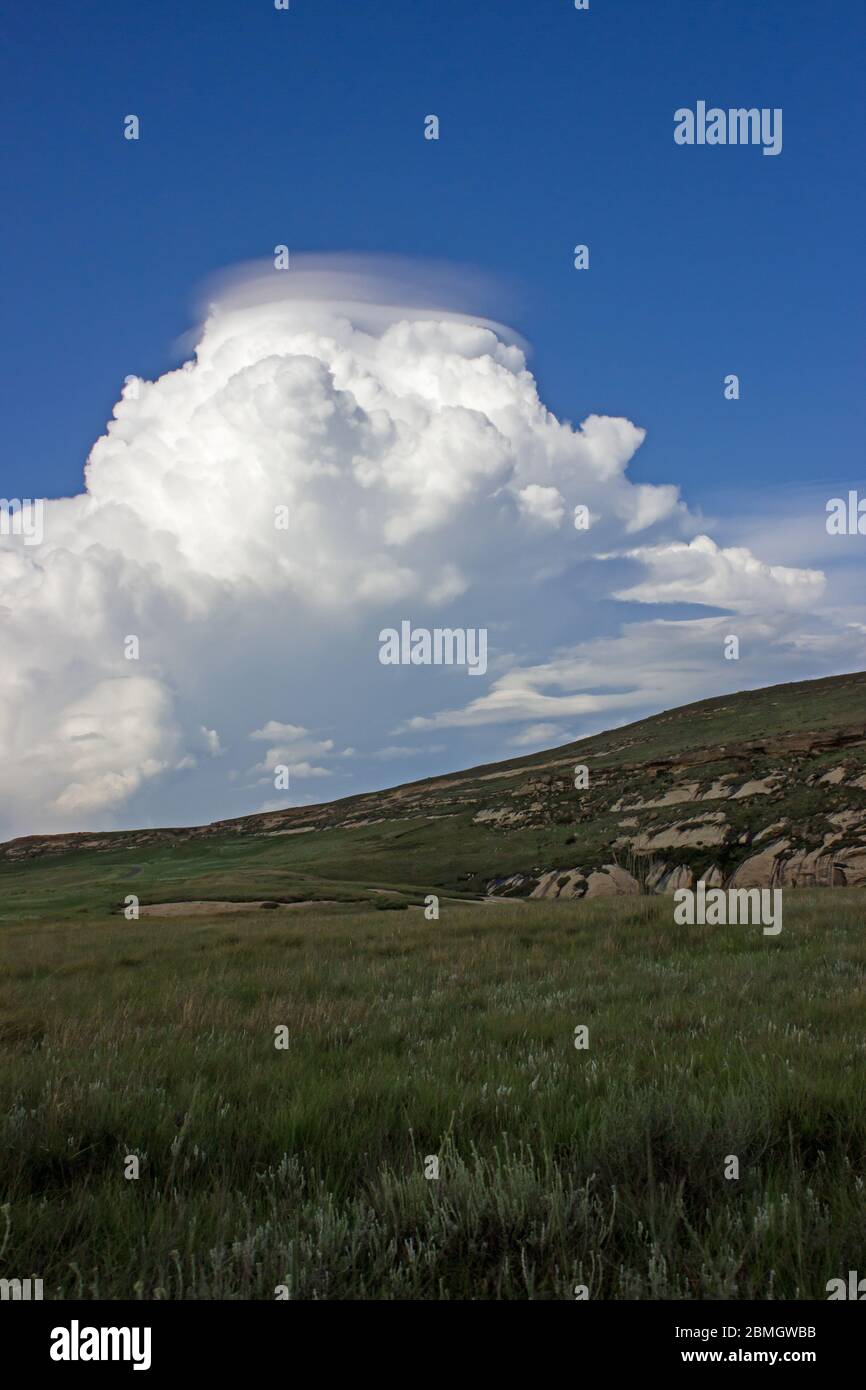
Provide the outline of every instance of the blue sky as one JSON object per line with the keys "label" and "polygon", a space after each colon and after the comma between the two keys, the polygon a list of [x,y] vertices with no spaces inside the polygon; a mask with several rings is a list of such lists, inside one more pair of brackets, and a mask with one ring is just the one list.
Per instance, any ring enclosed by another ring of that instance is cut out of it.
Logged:
{"label": "blue sky", "polygon": [[[11,571],[8,608],[36,644],[7,688],[8,738],[44,740],[45,772],[27,771],[33,794],[0,794],[0,834],[63,825],[184,821],[248,812],[266,803],[271,748],[300,768],[293,799],[312,801],[527,750],[720,690],[826,674],[864,664],[850,641],[862,586],[862,538],[827,546],[824,499],[863,483],[863,5],[850,0],[596,0],[582,13],[568,0],[295,0],[281,13],[267,0],[83,4],[19,8],[8,17],[0,73],[6,215],[0,226],[4,311],[2,496],[54,498],[81,494],[84,465],[131,373],[152,382],[190,358],[203,285],[224,269],[267,259],[282,242],[297,256],[353,252],[475,266],[488,279],[461,308],[510,324],[524,339],[541,402],[562,421],[621,416],[648,434],[627,465],[630,483],[676,484],[690,513],[666,531],[631,529],[638,494],[609,496],[626,530],[599,543],[618,557],[574,571],[558,552],[512,538],[510,580],[494,543],[480,545],[465,599],[441,568],[473,566],[456,523],[435,542],[415,541],[419,594],[448,593],[442,620],[491,625],[493,692],[433,671],[421,695],[396,672],[385,686],[369,639],[349,681],[366,718],[348,709],[337,625],[307,623],[273,641],[275,611],[244,610],[239,591],[261,577],[190,545],[183,584],[146,587],[165,557],[158,507],[147,544],[110,553],[114,512],[86,534],[86,510],[62,511],[55,592],[70,594],[68,612],[47,611],[48,580]],[[673,111],[697,103],[784,110],[784,150],[770,159],[757,148],[676,146]],[[130,629],[133,611],[154,653],[134,709],[147,712],[129,747],[107,745],[114,696],[92,651]],[[104,452],[97,488],[112,504],[133,495],[171,430],[148,433],[139,416],[138,473],[113,445]],[[739,668],[706,664],[718,633],[688,622],[734,612],[751,637]],[[634,556],[633,548],[688,541],[705,528],[716,542],[797,574],[763,573],[737,555],[680,555]],[[89,741],[108,751],[71,777],[59,809],[52,766]],[[356,589],[375,553],[362,551],[344,582]],[[245,453],[231,437],[235,486],[245,491]],[[590,271],[574,271],[574,244],[590,245]],[[638,668],[646,676],[634,699],[616,703]],[[141,139],[123,140],[123,118],[139,115]],[[726,374],[739,374],[741,399],[724,400]],[[64,559],[92,541],[101,548],[96,560]],[[241,651],[255,678],[231,685]],[[427,114],[440,117],[440,140],[422,138]],[[65,632],[85,654],[57,655]],[[370,370],[394,386],[391,358]],[[541,712],[548,689],[561,692],[562,706]],[[66,706],[44,693],[61,684],[71,692]],[[22,708],[38,711],[25,738]],[[422,366],[434,342],[414,343]],[[193,636],[188,613],[208,613]],[[395,596],[393,619],[410,615]]]}
{"label": "blue sky", "polygon": [[[694,501],[762,479],[780,486],[847,475],[862,449],[863,193],[863,5],[835,0],[726,0],[594,0],[585,14],[565,0],[364,0],[293,0],[287,14],[260,0],[138,4],[85,2],[73,7],[16,7],[4,21],[2,174],[8,211],[1,228],[4,290],[4,488],[10,496],[78,491],[85,456],[103,428],[127,371],[153,376],[177,361],[171,347],[190,325],[195,288],[212,270],[265,255],[279,241],[299,250],[363,250],[439,257],[481,266],[514,288],[502,307],[533,346],[532,365],[549,408],[575,421],[591,410],[626,414],[649,430],[634,475],[677,478]],[[784,151],[776,160],[737,148],[677,149],[671,138],[673,109],[701,98],[721,104],[784,108]],[[727,409],[718,383],[728,370],[740,373],[743,394],[736,410]],[[569,250],[578,241],[591,245],[591,274],[576,275]],[[122,117],[141,115],[143,138],[136,144],[122,140]],[[422,141],[422,118],[430,111],[441,116],[441,141]]]}

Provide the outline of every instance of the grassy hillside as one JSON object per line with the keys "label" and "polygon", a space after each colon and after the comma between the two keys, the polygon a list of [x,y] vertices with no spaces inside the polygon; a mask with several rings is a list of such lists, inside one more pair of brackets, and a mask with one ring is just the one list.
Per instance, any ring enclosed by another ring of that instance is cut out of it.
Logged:
{"label": "grassy hillside", "polygon": [[[0,845],[0,921],[110,912],[132,892],[145,904],[186,899],[341,900],[384,907],[386,890],[402,903],[421,902],[427,892],[484,897],[493,881],[523,876],[512,891],[525,895],[550,870],[580,868],[588,873],[610,863],[702,872],[714,864],[724,877],[771,844],[782,844],[781,856],[832,851],[840,883],[866,884],[866,672],[707,700],[554,750],[340,801],[185,829],[37,837]],[[574,768],[588,768],[589,787],[575,789]]]}

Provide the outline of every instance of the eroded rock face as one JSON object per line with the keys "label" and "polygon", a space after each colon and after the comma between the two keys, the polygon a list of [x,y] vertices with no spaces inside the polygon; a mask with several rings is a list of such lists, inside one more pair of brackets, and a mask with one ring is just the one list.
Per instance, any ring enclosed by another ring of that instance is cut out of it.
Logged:
{"label": "eroded rock face", "polygon": [[840,765],[830,770],[818,779],[818,784],[822,784],[837,785],[843,782],[846,774],[846,769],[844,765]]}
{"label": "eroded rock face", "polygon": [[588,884],[587,878],[579,868],[569,870],[554,870],[544,875],[529,895],[532,899],[551,898],[578,898],[586,895]]}
{"label": "eroded rock face", "polygon": [[855,847],[841,851],[833,856],[836,864],[843,874],[846,886],[853,887],[866,886],[866,847]]}
{"label": "eroded rock face", "polygon": [[809,853],[801,852],[778,861],[773,886],[784,887],[822,887],[845,886],[845,877],[843,872],[836,867],[834,855],[817,850]]}
{"label": "eroded rock face", "polygon": [[761,795],[768,795],[778,788],[782,780],[778,774],[772,774],[762,779],[747,781],[733,793],[733,799],[739,799]]}
{"label": "eroded rock face", "polygon": [[672,788],[659,798],[655,799],[634,801],[623,806],[624,810],[638,810],[662,807],[698,800],[699,782],[690,782]]}
{"label": "eroded rock face", "polygon": [[856,810],[848,810],[828,815],[827,820],[841,832],[846,832],[856,828],[862,827],[866,828],[866,810],[860,809]]}
{"label": "eroded rock face", "polygon": [[535,886],[537,880],[532,876],[518,873],[514,875],[492,879],[486,884],[486,893],[491,896],[514,897],[528,896],[531,888]]}
{"label": "eroded rock face", "polygon": [[580,869],[553,870],[543,875],[529,895],[532,899],[545,899],[592,898],[606,896],[634,895],[641,893],[640,884],[630,873],[616,865],[608,864],[597,870],[586,873]]}
{"label": "eroded rock face", "polygon": [[823,847],[810,851],[795,851],[789,854],[790,842],[782,839],[760,854],[752,856],[743,861],[725,883],[720,875],[710,884],[710,873],[703,876],[708,886],[775,888],[801,888],[859,886],[866,884],[866,847],[855,847],[835,851]]}
{"label": "eroded rock face", "polygon": [[619,895],[636,895],[641,891],[639,882],[628,872],[619,866],[609,864],[604,866],[601,871],[590,874],[587,881],[587,897]]}
{"label": "eroded rock face", "polygon": [[[645,892],[661,895],[671,894],[682,888],[693,889],[699,880],[709,888],[821,888],[866,886],[866,845],[835,850],[824,846],[811,851],[791,850],[790,840],[779,839],[758,854],[748,857],[728,877],[715,862],[697,874],[689,865],[657,860],[647,872],[643,886],[631,873],[618,865],[608,864],[594,870],[570,869],[549,871],[536,880],[524,875],[493,881],[487,885],[487,892],[494,895],[523,894],[535,899],[576,899],[639,894]],[[526,887],[531,884],[533,888],[526,894]]]}
{"label": "eroded rock face", "polygon": [[730,797],[732,793],[731,782],[735,780],[731,774],[726,774],[712,782],[711,786],[703,793],[701,800],[709,800],[724,799]]}
{"label": "eroded rock face", "polygon": [[769,836],[778,835],[787,828],[788,824],[787,820],[780,820],[766,827],[753,836],[753,843],[758,843]]}
{"label": "eroded rock face", "polygon": [[736,869],[728,880],[727,886],[736,888],[769,887],[775,883],[778,859],[790,848],[790,840],[782,839],[769,844],[761,853],[746,858]]}
{"label": "eroded rock face", "polygon": [[491,809],[484,809],[476,813],[473,817],[473,823],[477,824],[490,823],[509,823],[519,820],[518,814],[507,808],[493,808]]}
{"label": "eroded rock face", "polygon": [[634,837],[632,843],[636,853],[648,854],[665,849],[712,846],[724,844],[730,831],[723,812],[715,812],[663,827],[656,831],[645,832]]}
{"label": "eroded rock face", "polygon": [[670,871],[670,866],[663,861],[656,861],[651,867],[647,873],[645,879],[645,887],[648,892],[658,892],[660,883]]}
{"label": "eroded rock face", "polygon": [[654,891],[661,894],[671,894],[680,889],[690,889],[694,886],[695,880],[694,872],[686,865],[676,865],[663,873],[659,879]]}

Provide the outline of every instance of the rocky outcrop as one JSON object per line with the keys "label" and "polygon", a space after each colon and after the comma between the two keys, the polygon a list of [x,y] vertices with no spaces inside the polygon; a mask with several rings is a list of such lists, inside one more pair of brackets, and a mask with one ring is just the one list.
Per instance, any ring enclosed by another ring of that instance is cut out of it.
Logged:
{"label": "rocky outcrop", "polygon": [[752,842],[757,843],[771,836],[777,836],[786,829],[789,824],[787,820],[781,820],[771,824],[755,834]]}
{"label": "rocky outcrop", "polygon": [[790,847],[790,841],[783,839],[771,843],[761,853],[747,857],[734,871],[730,877],[727,886],[736,888],[769,887],[774,883],[779,859]]}
{"label": "rocky outcrop", "polygon": [[[580,898],[636,891],[666,894],[704,882],[710,888],[866,887],[866,724],[861,722],[816,729],[799,727],[757,737],[737,738],[728,714],[727,737],[714,741],[710,729],[702,745],[680,749],[666,757],[657,745],[643,761],[630,761],[640,743],[629,743],[629,762],[591,764],[588,787],[572,789],[572,756],[560,774],[550,762],[543,805],[548,824],[569,824],[573,832],[566,839],[581,867],[558,870],[536,869],[536,879],[514,884],[508,891],[544,898]],[[786,697],[787,686],[774,695],[765,717],[770,727]],[[736,697],[736,701],[714,707],[714,718],[724,724],[725,713],[747,697]],[[628,865],[618,880],[614,857]],[[605,759],[621,745],[598,754]],[[590,764],[595,751],[580,755]],[[664,719],[676,723],[676,711]]]}
{"label": "rocky outcrop", "polygon": [[723,812],[716,812],[666,826],[658,830],[648,831],[634,837],[631,843],[636,853],[649,854],[665,849],[711,846],[725,844],[729,828]]}
{"label": "rocky outcrop", "polygon": [[866,847],[854,847],[837,852],[834,857],[836,866],[844,874],[845,885],[849,887],[866,887]]}
{"label": "rocky outcrop", "polygon": [[711,800],[724,799],[730,797],[732,793],[731,783],[736,779],[730,773],[716,779],[703,793],[701,799],[704,800]]}
{"label": "rocky outcrop", "polygon": [[715,862],[697,872],[689,865],[656,861],[648,871],[642,884],[633,874],[618,865],[607,864],[596,870],[562,869],[547,871],[537,878],[525,874],[491,880],[486,887],[491,896],[525,896],[535,899],[578,899],[646,893],[660,895],[672,894],[680,889],[693,889],[699,880],[708,888],[822,888],[866,886],[866,845],[834,850],[792,851],[789,840],[777,840],[758,855],[749,856],[727,877]]}
{"label": "rocky outcrop", "polygon": [[639,894],[641,890],[639,882],[628,872],[619,866],[607,864],[599,871],[592,873],[588,876],[586,897],[632,895]]}
{"label": "rocky outcrop", "polygon": [[692,782],[673,787],[660,798],[634,801],[624,805],[621,809],[629,811],[663,807],[698,800],[699,783]]}
{"label": "rocky outcrop", "polygon": [[837,785],[843,782],[846,774],[846,769],[843,764],[832,769],[817,779],[818,784],[833,785]]}
{"label": "rocky outcrop", "polygon": [[647,877],[646,882],[647,889],[651,892],[658,894],[670,894],[681,888],[692,888],[694,881],[694,872],[685,864],[670,866],[665,863],[656,865]]}
{"label": "rocky outcrop", "polygon": [[[640,884],[632,875],[618,865],[608,864],[599,869],[585,873],[580,869],[554,870],[544,874],[528,894],[531,899],[590,898],[609,896],[635,895],[641,892]],[[490,883],[487,887],[487,892],[496,895],[497,891]]]}
{"label": "rocky outcrop", "polygon": [[824,887],[845,886],[846,880],[843,871],[837,866],[833,855],[816,850],[812,852],[801,852],[779,860],[772,886],[785,887]]}
{"label": "rocky outcrop", "polygon": [[866,883],[866,847],[856,847],[833,851],[822,848],[811,851],[796,851],[788,855],[789,841],[781,841],[763,853],[746,859],[735,871],[727,883],[730,887],[829,887],[862,886]]}
{"label": "rocky outcrop", "polygon": [[586,876],[578,868],[569,870],[553,870],[543,875],[528,896],[534,899],[551,898],[579,898],[585,896],[588,885]]}
{"label": "rocky outcrop", "polygon": [[782,780],[778,774],[771,774],[764,778],[748,781],[733,793],[733,799],[739,799],[761,795],[769,795],[778,788]]}
{"label": "rocky outcrop", "polygon": [[529,897],[531,890],[538,884],[538,879],[532,875],[519,873],[510,876],[491,879],[486,885],[486,894],[495,897]]}

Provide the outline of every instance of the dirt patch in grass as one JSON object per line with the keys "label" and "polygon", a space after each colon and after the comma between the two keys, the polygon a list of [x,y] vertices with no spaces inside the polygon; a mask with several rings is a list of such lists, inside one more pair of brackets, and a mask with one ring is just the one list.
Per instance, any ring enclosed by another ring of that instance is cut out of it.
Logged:
{"label": "dirt patch in grass", "polygon": [[197,900],[141,905],[139,909],[140,916],[156,916],[165,917],[206,915],[243,912],[253,909],[277,909],[288,910],[307,907],[319,907],[331,905],[340,905],[339,900],[316,900],[312,899],[289,903],[276,902],[272,900],[232,901],[225,900],[219,901]]}

